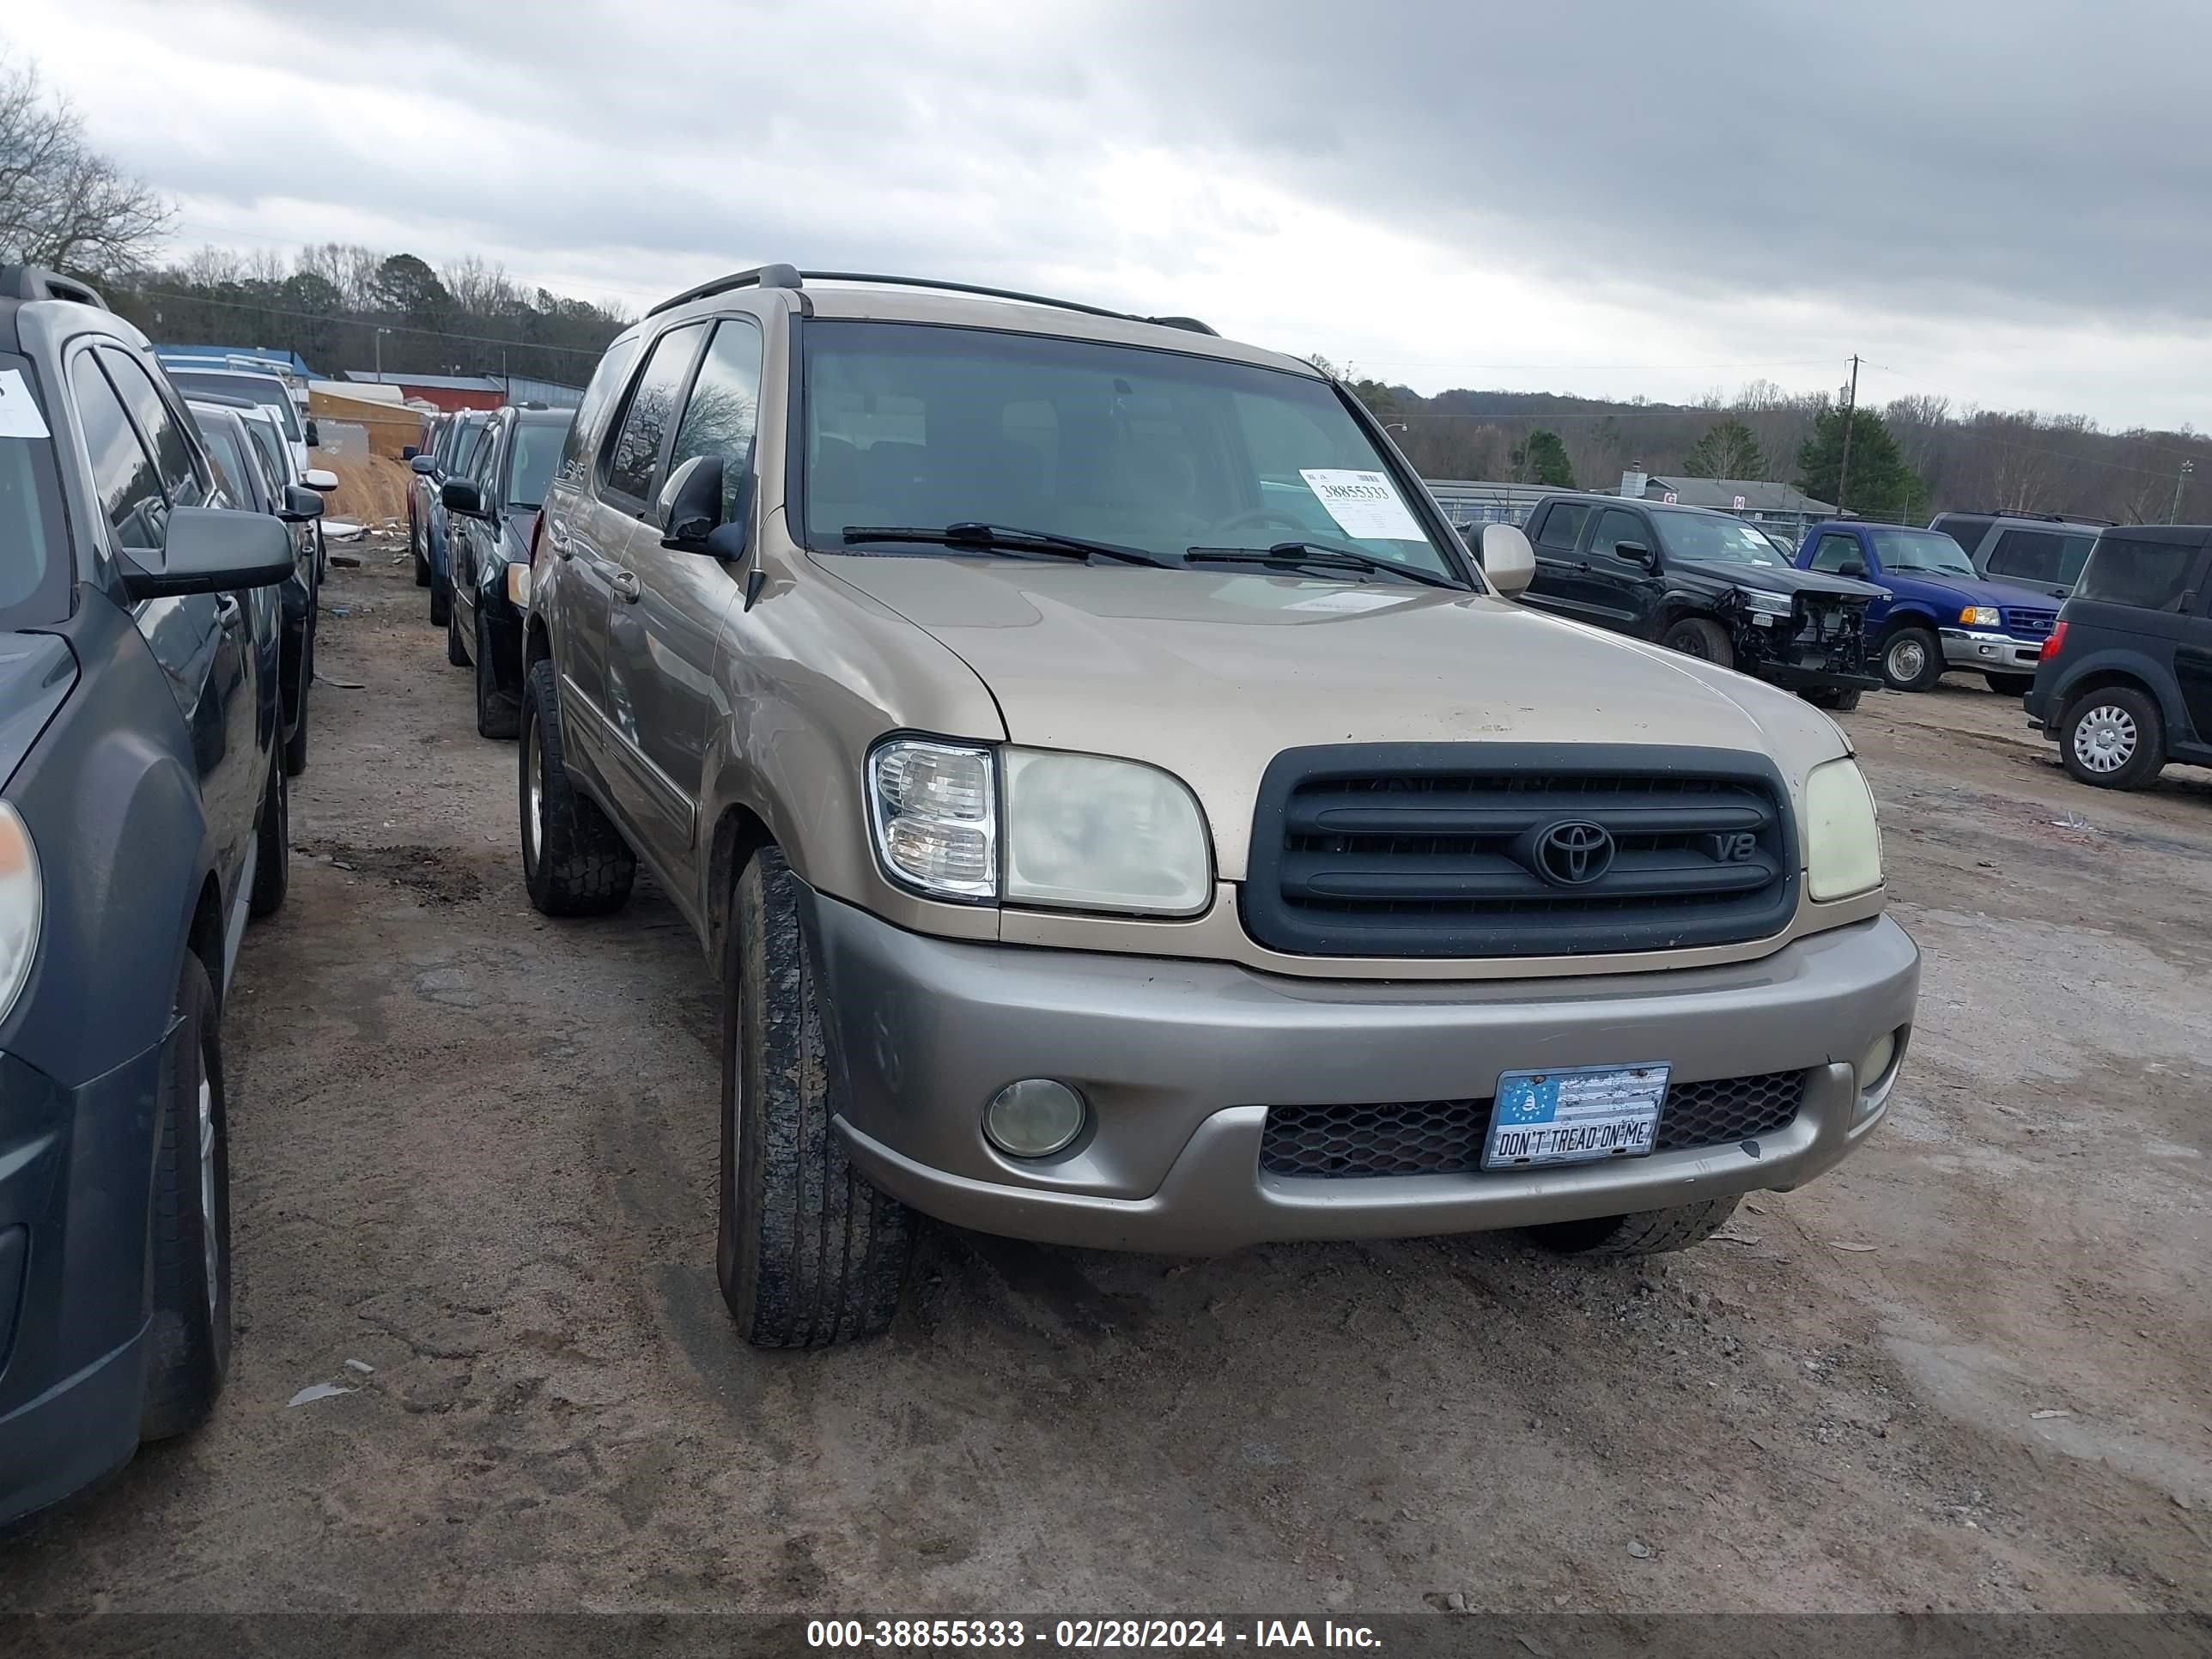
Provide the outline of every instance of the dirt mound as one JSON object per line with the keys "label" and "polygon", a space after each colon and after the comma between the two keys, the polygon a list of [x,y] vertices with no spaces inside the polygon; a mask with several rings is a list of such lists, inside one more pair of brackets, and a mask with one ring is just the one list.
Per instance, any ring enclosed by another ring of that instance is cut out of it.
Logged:
{"label": "dirt mound", "polygon": [[330,469],[339,479],[339,489],[325,498],[327,516],[380,527],[389,520],[405,524],[408,491],[413,475],[405,464],[380,455],[352,456],[318,453],[313,464]]}

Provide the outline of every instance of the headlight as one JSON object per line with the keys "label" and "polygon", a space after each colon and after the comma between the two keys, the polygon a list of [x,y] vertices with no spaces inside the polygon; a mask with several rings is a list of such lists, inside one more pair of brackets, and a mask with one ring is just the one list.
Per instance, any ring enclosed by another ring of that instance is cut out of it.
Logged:
{"label": "headlight", "polygon": [[1978,606],[1968,606],[1961,610],[1960,620],[1963,626],[1995,629],[2002,626],[2001,611],[1996,607]]}
{"label": "headlight", "polygon": [[0,801],[0,1019],[7,1016],[28,979],[40,935],[42,897],[36,850],[21,818],[11,806]]}
{"label": "headlight", "polygon": [[1739,588],[1738,592],[1747,610],[1755,614],[1786,617],[1794,613],[1794,595],[1751,588]]}
{"label": "headlight", "polygon": [[868,777],[871,813],[878,854],[894,875],[931,896],[969,901],[991,901],[998,896],[997,819],[992,750],[910,738],[896,739],[881,745],[870,756]]}
{"label": "headlight", "polygon": [[1866,892],[1880,885],[1882,880],[1880,836],[1874,799],[1856,761],[1847,757],[1822,764],[1809,775],[1805,787],[1808,853],[1808,889],[1812,900],[1830,901]]}
{"label": "headlight", "polygon": [[509,562],[506,568],[506,592],[508,601],[519,609],[526,609],[529,603],[531,586],[531,567],[526,563]]}
{"label": "headlight", "polygon": [[1212,889],[1210,850],[1203,817],[1189,789],[1170,774],[1139,763],[1074,753],[1008,749],[1004,755],[1006,797],[1006,898],[1046,905],[1173,915],[1194,914],[1206,908]]}

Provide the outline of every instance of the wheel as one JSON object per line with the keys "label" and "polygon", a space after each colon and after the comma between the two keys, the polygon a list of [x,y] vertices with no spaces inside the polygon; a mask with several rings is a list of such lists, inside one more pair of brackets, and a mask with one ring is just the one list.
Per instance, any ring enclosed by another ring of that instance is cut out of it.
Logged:
{"label": "wheel", "polygon": [[1542,1247],[1560,1254],[1597,1256],[1644,1255],[1677,1251],[1705,1240],[1722,1227],[1734,1213],[1741,1200],[1732,1196],[1674,1207],[1618,1216],[1538,1225],[1524,1230],[1530,1238]]}
{"label": "wheel", "polygon": [[409,519],[409,547],[411,556],[415,585],[425,588],[430,585],[432,573],[422,542],[421,528],[417,517],[410,506]]}
{"label": "wheel", "polygon": [[1805,701],[1815,707],[1836,712],[1847,712],[1857,708],[1860,705],[1863,693],[1861,688],[1810,690],[1802,694]]}
{"label": "wheel", "polygon": [[314,677],[314,637],[312,629],[307,641],[297,699],[296,720],[293,732],[284,740],[282,759],[283,769],[288,776],[299,776],[307,769],[308,757],[308,699]]}
{"label": "wheel", "polygon": [[449,665],[461,667],[469,666],[469,658],[464,647],[456,611],[453,607],[448,592],[445,617],[447,659]]}
{"label": "wheel", "polygon": [[1704,617],[1687,617],[1669,625],[1661,641],[1665,647],[1726,667],[1733,667],[1734,652],[1728,631],[1718,623]]}
{"label": "wheel", "polygon": [[452,597],[450,586],[434,574],[430,584],[429,604],[430,622],[433,626],[446,627],[451,616]]}
{"label": "wheel", "polygon": [[479,609],[476,625],[475,681],[477,730],[481,737],[495,739],[512,739],[517,736],[520,713],[514,702],[499,690],[494,667],[490,632],[488,620]]}
{"label": "wheel", "polygon": [[2064,768],[2079,781],[2101,787],[2129,789],[2142,787],[2156,776],[2165,763],[2163,723],[2158,707],[2149,695],[2131,686],[2112,686],[2083,694],[2069,707],[2061,724],[2060,747]]}
{"label": "wheel", "polygon": [[520,805],[526,887],[534,908],[550,916],[600,915],[618,908],[629,895],[635,876],[635,857],[596,803],[574,788],[566,773],[554,664],[547,659],[534,665],[526,678],[520,721]]}
{"label": "wheel", "polygon": [[1985,674],[1984,678],[1991,691],[2002,696],[2025,696],[2033,686],[2033,674],[2011,674],[1993,672]]}
{"label": "wheel", "polygon": [[912,1212],[872,1186],[852,1165],[830,1121],[836,1102],[812,964],[799,915],[799,882],[777,849],[764,847],[750,858],[737,880],[724,949],[723,1086],[717,1273],[730,1314],[748,1342],[764,1347],[819,1347],[884,1331],[896,1314],[916,1229]]}
{"label": "wheel", "polygon": [[141,1440],[156,1440],[184,1433],[204,1421],[225,1382],[232,1352],[232,1276],[226,1115],[216,998],[206,966],[188,953],[179,972],[174,1007],[179,1028],[156,1099],[161,1130],[150,1205],[151,1317],[148,1332],[149,1364],[140,1427]]}
{"label": "wheel", "polygon": [[256,828],[257,854],[249,896],[249,915],[258,920],[275,914],[283,904],[289,889],[289,777],[280,756],[271,768]]}
{"label": "wheel", "polygon": [[1903,691],[1923,691],[1933,685],[1944,670],[1940,641],[1936,635],[1923,628],[1906,626],[1893,632],[1884,645],[1881,661],[1882,674],[1890,689]]}

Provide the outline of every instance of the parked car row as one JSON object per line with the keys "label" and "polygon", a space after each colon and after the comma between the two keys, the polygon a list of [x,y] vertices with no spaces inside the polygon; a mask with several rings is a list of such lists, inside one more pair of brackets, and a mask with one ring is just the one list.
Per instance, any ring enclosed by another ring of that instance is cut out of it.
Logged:
{"label": "parked car row", "polygon": [[257,460],[251,422],[234,403],[187,404],[140,335],[83,285],[32,268],[0,268],[0,1522],[46,1504],[128,1459],[141,1443],[185,1432],[205,1417],[225,1380],[232,1346],[228,1111],[221,1033],[225,1001],[249,921],[282,906],[288,881],[288,748],[304,726],[318,561],[296,531],[319,514],[321,501]]}

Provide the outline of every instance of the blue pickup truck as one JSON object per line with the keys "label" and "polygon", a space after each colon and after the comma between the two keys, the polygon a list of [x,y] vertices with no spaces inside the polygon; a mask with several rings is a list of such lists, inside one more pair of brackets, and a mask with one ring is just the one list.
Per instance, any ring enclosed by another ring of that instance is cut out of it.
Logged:
{"label": "blue pickup truck", "polygon": [[1888,597],[1870,605],[1867,621],[1883,678],[1892,690],[1917,691],[1929,689],[1947,669],[1980,671],[1993,690],[2006,696],[2023,696],[2032,684],[2040,652],[2056,622],[2057,607],[2049,594],[1982,577],[1956,540],[1942,532],[1886,524],[1838,520],[1819,523],[1808,529],[1796,556],[1798,568],[1862,579],[1887,590]]}

